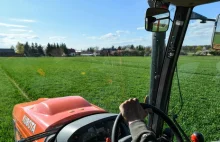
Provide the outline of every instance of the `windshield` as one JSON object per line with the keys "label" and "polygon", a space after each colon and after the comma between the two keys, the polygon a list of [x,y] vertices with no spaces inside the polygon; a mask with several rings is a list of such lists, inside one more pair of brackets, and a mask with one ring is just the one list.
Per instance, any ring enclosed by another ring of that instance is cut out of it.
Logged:
{"label": "windshield", "polygon": [[[82,2],[84,1],[44,1],[44,2],[24,0],[18,1],[11,1],[3,0],[0,6],[0,76],[0,110],[1,114],[0,119],[0,141],[7,141],[14,140],[13,126],[12,121],[16,116],[12,116],[14,106],[21,103],[34,101],[40,98],[51,98],[69,96],[80,96],[92,103],[110,112],[119,113],[119,105],[127,99],[132,98],[138,98],[140,102],[144,102],[145,96],[149,94],[150,86],[151,59],[152,49],[152,33],[145,31],[144,24],[144,15],[148,6],[145,0],[138,1],[134,0],[129,1],[123,0],[119,2],[113,1],[103,1],[97,0]],[[219,111],[220,60],[219,56],[213,56],[213,51],[210,47],[213,23],[200,24],[199,21],[193,21],[190,24],[181,53],[187,56],[180,56],[178,63],[178,71],[180,86],[184,104],[179,116],[178,120],[184,131],[189,135],[195,131],[199,131],[203,133],[208,141],[220,139],[219,134],[220,126],[217,122],[219,117]],[[174,77],[169,110],[169,115],[175,114],[180,110],[178,81],[175,73]],[[214,18],[218,13],[219,3],[210,4],[198,7],[194,10],[208,17]],[[175,7],[170,5],[171,16],[173,16]],[[213,12],[204,12],[209,10],[213,8]],[[35,132],[32,126],[32,132]]]}
{"label": "windshield", "polygon": [[[182,48],[175,73],[173,79],[170,104],[169,109],[169,113],[171,117],[175,114],[179,114],[177,120],[182,127],[188,136],[193,132],[197,131],[201,132],[204,136],[206,141],[216,141],[220,139],[219,133],[220,127],[218,118],[220,117],[219,109],[220,89],[219,91],[220,79],[220,56],[213,56],[213,53],[219,52],[214,50],[211,47],[212,34],[213,30],[214,22],[200,23],[200,20],[191,20],[189,24],[184,42]],[[193,12],[194,11],[205,16],[214,18],[219,12],[216,11],[215,16],[211,13],[203,11],[205,9],[209,7],[215,7],[214,4],[209,4],[194,8]]]}

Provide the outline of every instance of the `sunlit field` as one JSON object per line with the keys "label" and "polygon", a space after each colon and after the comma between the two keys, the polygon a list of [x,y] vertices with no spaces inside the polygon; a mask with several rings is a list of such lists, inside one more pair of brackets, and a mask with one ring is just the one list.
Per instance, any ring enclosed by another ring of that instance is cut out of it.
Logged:
{"label": "sunlit field", "polygon": [[[143,103],[144,97],[149,93],[150,79],[150,65],[151,61],[150,57],[74,57],[72,58],[0,58],[0,89],[1,93],[0,98],[0,142],[13,141],[12,112],[14,105],[22,102],[35,100],[44,97],[52,98],[50,97],[74,96],[78,95],[83,97],[92,103],[104,108],[110,112],[119,113],[118,107],[120,103],[129,98],[134,97],[138,98]],[[180,57],[178,65],[180,84],[184,102],[184,106],[177,120],[189,136],[196,130],[204,134],[206,141],[220,140],[220,122],[219,124],[220,113],[220,57],[198,57]],[[169,115],[175,114],[180,109],[179,100],[179,93],[177,84],[176,75],[174,75],[169,111]]]}
{"label": "sunlit field", "polygon": [[220,32],[216,32],[215,35],[213,42],[214,40],[214,44],[220,44]]}

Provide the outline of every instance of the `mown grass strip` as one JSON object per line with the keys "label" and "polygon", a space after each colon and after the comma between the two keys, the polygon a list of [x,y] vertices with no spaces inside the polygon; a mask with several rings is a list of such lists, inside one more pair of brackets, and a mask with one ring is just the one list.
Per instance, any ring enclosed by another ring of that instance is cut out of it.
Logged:
{"label": "mown grass strip", "polygon": [[0,142],[10,142],[14,141],[13,125],[12,120],[12,111],[15,104],[21,103],[27,101],[27,99],[23,96],[20,93],[20,92],[9,79],[5,74],[4,69],[3,71],[1,67],[0,69],[0,79],[1,77],[0,86]]}
{"label": "mown grass strip", "polygon": [[11,77],[6,73],[8,72],[5,72],[2,68],[2,70],[5,75],[10,81],[14,86],[14,87],[18,89],[21,95],[27,99],[28,101],[32,101],[31,100],[25,92],[19,87],[18,83],[16,83],[16,81]]}

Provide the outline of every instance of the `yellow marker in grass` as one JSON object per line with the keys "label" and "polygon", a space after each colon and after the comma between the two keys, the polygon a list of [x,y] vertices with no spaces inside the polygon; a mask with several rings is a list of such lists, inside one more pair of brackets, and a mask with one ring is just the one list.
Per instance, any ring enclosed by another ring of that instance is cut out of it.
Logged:
{"label": "yellow marker in grass", "polygon": [[85,75],[86,73],[85,72],[81,72],[81,75]]}
{"label": "yellow marker in grass", "polygon": [[43,68],[42,70],[41,68],[37,70],[38,74],[42,76],[45,76],[45,71],[44,73]]}

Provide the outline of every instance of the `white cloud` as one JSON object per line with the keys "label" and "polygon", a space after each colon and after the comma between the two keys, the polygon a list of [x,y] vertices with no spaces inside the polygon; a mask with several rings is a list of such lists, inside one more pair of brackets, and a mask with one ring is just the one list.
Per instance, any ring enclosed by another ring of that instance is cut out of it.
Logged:
{"label": "white cloud", "polygon": [[4,23],[0,23],[0,26],[7,27],[21,28],[24,28],[28,26],[20,25],[10,24]]}
{"label": "white cloud", "polygon": [[[123,34],[129,34],[130,33],[127,29],[126,31],[122,30],[118,30],[114,33],[108,33],[104,35],[100,36],[90,36],[86,37],[89,39],[96,40],[114,40],[119,39],[119,37]],[[86,34],[83,34],[83,36],[86,36]]]}
{"label": "white cloud", "polygon": [[15,32],[30,32],[28,33],[34,32],[32,30],[20,29],[10,29],[10,31]]}
{"label": "white cloud", "polygon": [[117,29],[116,34],[120,34],[118,35],[123,34],[129,34],[131,32],[128,31],[118,30]]}
{"label": "white cloud", "polygon": [[86,38],[94,40],[96,39],[100,39],[98,37],[94,36],[90,36]]}
{"label": "white cloud", "polygon": [[36,35],[26,34],[12,34],[0,33],[0,38],[1,46],[6,46],[4,47],[8,48],[12,45],[14,45],[18,42],[23,42],[23,43],[27,41],[28,39],[28,41],[32,41],[40,38]]}
{"label": "white cloud", "polygon": [[31,35],[26,37],[28,39],[39,39],[39,37],[35,35]]}
{"label": "white cloud", "polygon": [[212,35],[214,24],[214,22],[200,23],[200,20],[196,20],[198,21],[194,21],[190,23],[185,37],[184,44],[185,45],[199,45],[210,44],[211,42]]}
{"label": "white cloud", "polygon": [[50,42],[58,42],[59,43],[64,41],[67,37],[61,36],[53,36],[49,37]]}
{"label": "white cloud", "polygon": [[201,24],[199,20],[198,20],[194,22],[189,24],[189,27],[187,33],[191,35],[189,36],[199,36],[203,35],[207,36],[213,32],[213,28],[214,24],[213,22],[202,23]]}
{"label": "white cloud", "polygon": [[[135,38],[123,40],[115,42],[111,42],[114,44],[120,45],[121,44],[142,44],[147,45],[145,44],[150,45],[151,44],[150,40],[151,42],[151,38],[147,37],[143,38],[145,37],[138,37],[140,38]],[[143,43],[144,42],[146,43]]]}
{"label": "white cloud", "polygon": [[100,37],[99,39],[108,40],[114,40],[120,37],[120,35],[118,34],[109,33],[107,34],[106,34]]}
{"label": "white cloud", "polygon": [[10,46],[15,45],[17,45],[15,44],[19,41],[15,39],[6,38],[2,38],[4,39],[0,40],[1,44],[1,46],[3,46],[7,48],[10,48]]}
{"label": "white cloud", "polygon": [[109,33],[104,35],[103,35],[99,37],[95,36],[91,36],[87,37],[88,39],[97,40],[115,40],[119,38],[121,36],[118,34]]}
{"label": "white cloud", "polygon": [[12,39],[22,39],[20,38],[27,39],[35,39],[40,38],[36,35],[24,34],[10,34],[0,33],[0,37],[2,37]]}
{"label": "white cloud", "polygon": [[66,37],[62,36],[53,36],[48,38],[51,40],[57,40],[66,39]]}
{"label": "white cloud", "polygon": [[[22,34],[4,34],[6,35],[2,35],[3,36],[6,38],[11,39],[19,39],[17,40],[22,39],[38,39],[40,38],[36,35]],[[1,36],[1,34],[0,35]]]}
{"label": "white cloud", "polygon": [[31,23],[35,23],[36,21],[35,20],[27,19],[19,19],[13,18],[9,20],[19,22]]}
{"label": "white cloud", "polygon": [[137,30],[144,30],[146,28],[142,27],[138,27]]}

